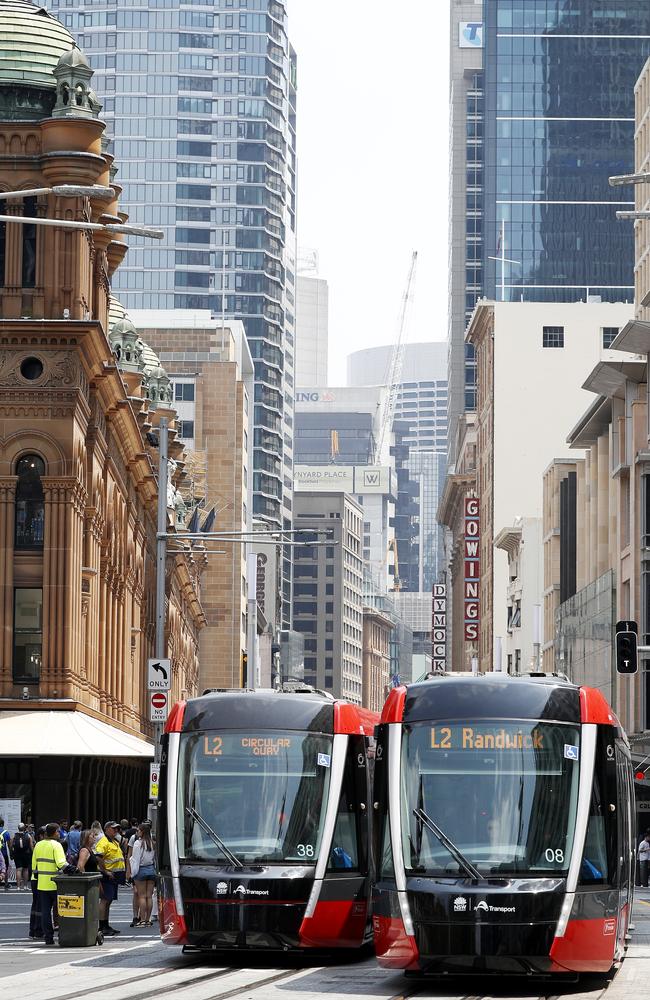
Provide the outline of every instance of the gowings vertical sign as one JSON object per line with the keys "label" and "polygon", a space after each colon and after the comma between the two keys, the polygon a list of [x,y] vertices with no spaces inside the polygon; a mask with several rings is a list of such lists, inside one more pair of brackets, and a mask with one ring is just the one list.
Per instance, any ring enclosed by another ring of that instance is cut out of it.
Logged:
{"label": "gowings vertical sign", "polygon": [[433,584],[432,624],[432,671],[444,672],[446,665],[446,625],[447,601],[445,584]]}
{"label": "gowings vertical sign", "polygon": [[465,497],[464,589],[464,636],[467,643],[477,644],[479,637],[480,611],[480,599],[479,595],[480,581],[480,561],[479,556],[480,534],[480,523],[479,519],[480,507],[478,498],[472,497]]}

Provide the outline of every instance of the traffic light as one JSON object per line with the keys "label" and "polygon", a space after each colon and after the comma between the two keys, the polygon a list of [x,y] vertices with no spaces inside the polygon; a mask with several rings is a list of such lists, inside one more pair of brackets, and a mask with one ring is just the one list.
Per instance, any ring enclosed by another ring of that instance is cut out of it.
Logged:
{"label": "traffic light", "polygon": [[[618,673],[625,674],[633,674],[637,672],[637,637],[636,632],[627,628],[623,631],[617,631],[615,638],[616,662],[616,668]],[[628,626],[635,623],[626,622],[622,623],[617,623],[617,629],[619,624]]]}
{"label": "traffic light", "polygon": [[248,681],[247,673],[248,671],[248,657],[247,652],[242,651],[241,656],[241,676],[240,681],[243,688],[247,687]]}

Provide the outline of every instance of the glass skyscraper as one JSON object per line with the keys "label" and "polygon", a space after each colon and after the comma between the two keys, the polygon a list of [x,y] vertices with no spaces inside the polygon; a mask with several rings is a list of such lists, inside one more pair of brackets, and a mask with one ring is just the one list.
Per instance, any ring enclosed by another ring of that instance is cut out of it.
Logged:
{"label": "glass skyscraper", "polygon": [[[488,0],[484,3],[485,155],[483,262],[485,295],[495,299],[568,302],[599,296],[604,301],[633,301],[633,229],[614,216],[622,201],[630,199],[629,189],[609,187],[608,176],[628,172],[634,167],[634,84],[650,52],[650,4],[645,0],[616,0],[615,4],[592,0]],[[500,255],[517,262],[501,266]]]}
{"label": "glass skyscraper", "polygon": [[[49,7],[74,34],[96,72],[94,79],[119,169],[116,181],[124,188],[122,199],[133,223],[163,228],[165,237],[160,246],[134,239],[112,289],[126,308],[210,310],[214,315],[243,320],[255,363],[254,516],[279,527],[291,527],[295,284],[296,56],[288,41],[286,3],[281,0],[72,0],[49,0]],[[284,627],[290,624],[290,559],[284,559]]]}

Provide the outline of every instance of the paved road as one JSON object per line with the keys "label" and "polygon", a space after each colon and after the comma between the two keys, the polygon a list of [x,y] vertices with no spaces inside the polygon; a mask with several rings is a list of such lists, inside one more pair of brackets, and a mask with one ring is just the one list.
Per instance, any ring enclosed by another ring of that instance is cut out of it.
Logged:
{"label": "paved road", "polygon": [[129,890],[124,890],[110,920],[122,933],[99,948],[83,949],[46,948],[41,942],[30,943],[27,934],[30,894],[0,892],[0,990],[13,1000],[159,1000],[281,1000],[329,1000],[333,997],[357,1000],[404,1000],[408,997],[441,1000],[487,1000],[495,997],[510,1000],[580,1000],[605,1000],[650,1000],[650,892],[638,893],[635,907],[633,940],[624,964],[611,983],[585,978],[576,986],[520,984],[499,980],[436,983],[407,980],[402,975],[381,971],[372,959],[325,966],[293,958],[283,960],[275,956],[266,961],[247,962],[247,967],[219,965],[216,960],[181,955],[179,951],[161,945],[156,929],[130,929],[131,899]]}

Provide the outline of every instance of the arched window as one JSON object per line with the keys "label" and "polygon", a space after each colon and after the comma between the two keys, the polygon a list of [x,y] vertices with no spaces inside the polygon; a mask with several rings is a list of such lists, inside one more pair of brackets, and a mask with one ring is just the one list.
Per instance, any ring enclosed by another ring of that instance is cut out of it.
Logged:
{"label": "arched window", "polygon": [[15,524],[15,549],[39,549],[43,547],[44,533],[44,517],[45,511],[44,496],[41,478],[45,473],[45,464],[39,455],[29,454],[20,458],[16,467],[16,474],[18,478],[16,493]]}

